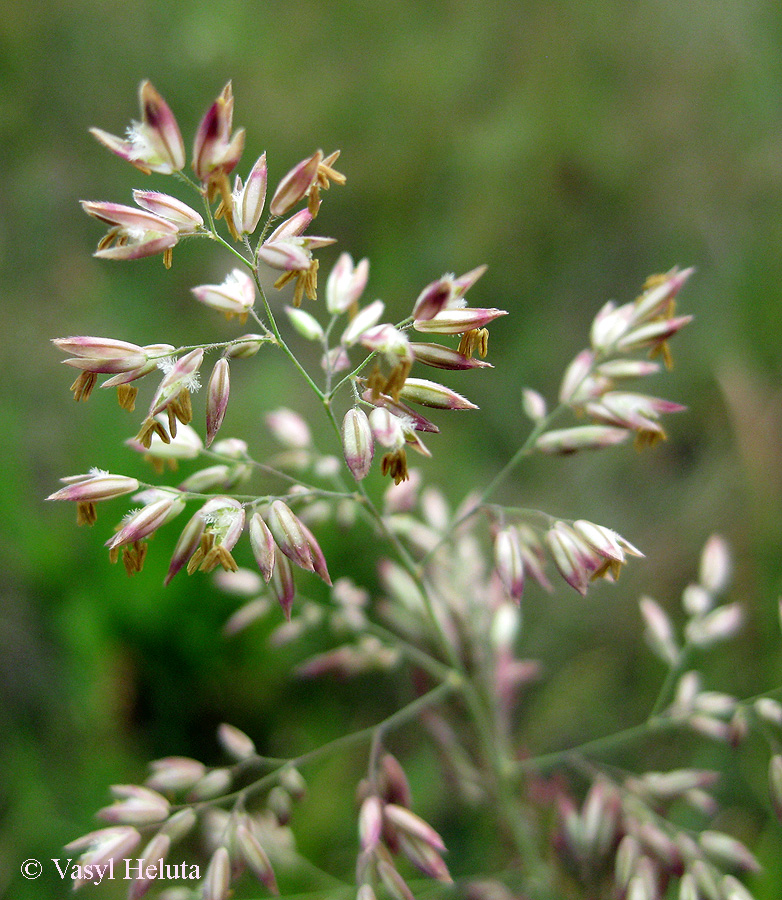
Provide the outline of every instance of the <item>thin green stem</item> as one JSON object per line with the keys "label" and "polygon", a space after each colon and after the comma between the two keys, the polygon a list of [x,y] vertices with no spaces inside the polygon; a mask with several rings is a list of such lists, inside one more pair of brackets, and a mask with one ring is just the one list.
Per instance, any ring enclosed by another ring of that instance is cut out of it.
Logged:
{"label": "thin green stem", "polygon": [[[202,349],[207,352],[226,347],[230,347],[238,343],[246,343],[242,337],[225,341],[200,343],[189,345],[183,345],[167,352],[156,352],[154,359],[170,357],[176,356],[183,353],[198,349]],[[269,333],[268,341],[274,337]]]}
{"label": "thin green stem", "polygon": [[293,484],[300,485],[311,490],[315,487],[267,464],[258,461],[248,456],[244,456],[238,459],[237,458],[217,453],[212,450],[205,448],[201,448],[201,454],[223,462],[230,465],[243,464],[252,466],[267,474],[281,479]]}
{"label": "thin green stem", "polygon": [[286,770],[302,767],[334,753],[372,740],[378,732],[385,733],[401,726],[415,719],[423,710],[440,702],[459,687],[459,679],[450,678],[401,708],[378,724],[339,737],[299,756],[286,760],[271,772],[240,789],[213,799],[173,807],[174,810],[188,806],[198,809],[248,798],[276,784]]}
{"label": "thin green stem", "polygon": [[[686,726],[686,719],[654,713],[646,721],[611,734],[589,740],[578,745],[558,751],[542,754],[522,760],[513,762],[513,770],[519,774],[530,771],[547,771],[575,759],[612,752],[624,746],[644,740],[651,736]],[[738,706],[751,706],[757,699],[782,695],[782,685],[738,701]]]}
{"label": "thin green stem", "polygon": [[181,170],[179,170],[173,173],[177,180],[193,189],[196,193],[197,192],[203,199],[205,195],[200,184],[196,182],[187,175]]}
{"label": "thin green stem", "polygon": [[194,188],[201,195],[208,224],[208,236],[220,244],[231,253],[245,266],[253,271],[253,264],[230,243],[221,236],[217,230],[213,211],[210,204],[207,191],[197,185],[181,173],[179,173],[180,180]]}
{"label": "thin green stem", "polygon": [[347,375],[342,378],[329,392],[328,396],[331,398],[336,395],[342,386],[346,383],[353,381],[377,354],[374,350],[357,366]]}
{"label": "thin green stem", "polygon": [[655,716],[642,723],[602,737],[592,739],[581,744],[562,750],[552,752],[513,762],[514,771],[519,774],[530,771],[546,771],[557,767],[575,758],[611,752],[619,748],[646,738],[653,734],[659,734],[682,726],[685,722],[668,716]]}
{"label": "thin green stem", "polygon": [[[252,271],[253,269],[253,264],[229,242],[225,239],[215,230],[212,230],[212,239],[216,241],[229,251],[243,264]],[[212,227],[214,228],[214,224],[212,221]]]}
{"label": "thin green stem", "polygon": [[[355,493],[346,489],[335,491],[317,486],[247,456],[242,457],[238,459],[213,452],[205,448],[201,450],[201,455],[209,456],[230,465],[242,464],[249,465],[271,476],[275,477],[302,488],[310,494],[338,499],[349,499],[355,497]],[[296,496],[306,496],[302,492]]]}
{"label": "thin green stem", "polygon": [[325,387],[324,392],[325,396],[330,398],[333,375],[334,374],[329,356],[330,352],[329,345],[330,336],[337,319],[337,314],[332,314],[326,328],[323,333],[322,342],[325,365]]}
{"label": "thin green stem", "polygon": [[[312,390],[321,401],[325,400],[324,394],[313,380],[305,368],[299,361],[295,354],[291,351],[281,334],[258,276],[257,270],[253,269],[253,275],[262,299],[263,306],[276,342],[279,347],[299,372]],[[266,327],[253,308],[250,313],[259,325]]]}
{"label": "thin green stem", "polygon": [[481,493],[479,504],[484,503],[525,457],[529,455],[533,450],[538,437],[547,430],[554,421],[568,408],[566,404],[559,404],[546,416],[537,422],[528,435],[526,439],[516,452],[511,458],[495,476]]}

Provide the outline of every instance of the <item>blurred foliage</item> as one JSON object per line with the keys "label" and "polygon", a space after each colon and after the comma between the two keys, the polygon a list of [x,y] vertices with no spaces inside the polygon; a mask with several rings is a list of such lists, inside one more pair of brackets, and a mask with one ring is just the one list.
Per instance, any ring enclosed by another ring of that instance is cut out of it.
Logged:
{"label": "blurred foliage", "polygon": [[[782,7],[771,0],[670,2],[601,0],[438,0],[377,5],[335,1],[124,2],[6,0],[0,20],[0,142],[7,176],[0,197],[3,354],[7,385],[0,402],[4,430],[0,644],[0,897],[66,896],[51,870],[37,883],[19,879],[20,860],[58,856],[62,843],[89,829],[109,783],[140,780],[147,758],[178,752],[217,761],[213,728],[224,719],[248,730],[267,753],[291,754],[383,717],[411,692],[403,680],[298,685],[285,675],[302,650],[268,651],[263,625],[228,643],[216,637],[233,604],[201,577],[160,588],[172,537],[158,536],[147,569],[133,581],[108,563],[101,546],[115,512],[105,511],[94,531],[75,530],[66,510],[41,503],[60,477],[95,465],[132,474],[142,465],[121,443],[136,427],[99,391],[87,406],[69,407],[68,379],[47,339],[68,334],[103,334],[134,341],[182,343],[233,331],[191,300],[188,286],[222,276],[226,261],[213,249],[178,248],[170,274],[154,259],[127,266],[90,259],[100,231],[77,207],[78,198],[129,201],[131,188],[154,183],[100,149],[86,133],[91,124],[119,133],[136,113],[135,86],[148,76],[173,107],[188,141],[200,116],[228,79],[233,78],[237,124],[248,128],[248,159],[267,149],[272,183],[312,149],[341,147],[348,186],[327,194],[318,228],[373,264],[369,291],[402,316],[422,286],[443,273],[490,263],[475,298],[512,311],[492,331],[492,371],[448,381],[481,405],[481,413],[448,417],[422,468],[457,503],[465,485],[485,483],[526,433],[518,395],[524,383],[553,396],[564,364],[585,344],[588,321],[606,298],[632,298],[647,275],[678,263],[699,269],[680,302],[697,320],[676,342],[677,369],[658,390],[691,408],[670,425],[670,441],[639,457],[626,449],[587,458],[534,461],[508,486],[507,499],[611,524],[648,552],[644,563],[585,602],[560,590],[552,598],[528,591],[523,654],[540,656],[549,674],[521,715],[531,752],[552,749],[634,723],[644,716],[663,674],[640,643],[636,596],[648,590],[669,608],[694,569],[701,543],[715,529],[725,534],[737,554],[736,591],[750,610],[747,635],[708,663],[710,685],[748,695],[780,681],[776,596],[782,580],[779,546],[782,495],[779,286],[782,282]],[[365,760],[356,754],[308,770],[312,791],[295,823],[303,850],[327,859],[339,875],[350,871],[354,829],[351,795]],[[319,413],[285,365],[268,353],[258,382],[247,375],[224,427],[263,447],[262,414],[282,403],[305,411],[315,428]],[[738,830],[758,841],[770,876],[755,890],[761,900],[779,896],[779,831],[763,833],[763,754],[739,758],[723,791],[728,803],[753,798]],[[447,811],[430,748],[412,728],[392,737],[392,748],[409,756],[421,809]],[[447,819],[457,874],[486,871],[486,822]],[[345,573],[369,535],[361,531],[323,541],[334,574]],[[699,763],[726,762],[731,754],[708,747]],[[376,576],[368,560],[358,575],[371,586]]]}

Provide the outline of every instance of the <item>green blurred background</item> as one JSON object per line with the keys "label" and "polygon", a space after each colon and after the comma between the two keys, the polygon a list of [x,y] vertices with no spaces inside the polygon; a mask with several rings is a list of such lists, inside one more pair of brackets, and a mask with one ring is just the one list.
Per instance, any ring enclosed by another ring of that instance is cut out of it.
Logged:
{"label": "green blurred background", "polygon": [[[641,643],[636,597],[648,591],[673,611],[709,533],[723,532],[736,553],[736,596],[746,601],[749,623],[743,639],[703,660],[707,685],[746,696],[779,683],[780,512],[782,496],[779,292],[782,276],[782,7],[773,0],[649,2],[553,0],[363,4],[347,2],[62,2],[5,0],[0,17],[0,149],[6,174],[0,200],[3,366],[2,598],[0,623],[0,897],[66,897],[67,889],[51,871],[29,884],[17,874],[22,859],[59,856],[61,844],[90,829],[109,783],[141,780],[149,758],[179,753],[219,762],[213,728],[225,719],[247,729],[264,752],[289,755],[381,718],[412,694],[404,677],[298,685],[285,674],[305,650],[268,651],[263,625],[228,643],[215,634],[236,604],[200,577],[160,587],[174,535],[159,535],[144,572],[132,580],[108,562],[101,544],[125,507],[106,509],[94,530],[74,528],[71,509],[41,502],[61,477],[96,466],[146,477],[141,461],[121,444],[137,424],[101,393],[76,408],[50,338],[82,333],[177,344],[237,334],[189,297],[189,286],[222,278],[228,262],[215,248],[181,247],[168,274],[156,259],[118,265],[90,257],[101,230],[77,207],[79,198],[129,202],[132,187],[170,188],[160,175],[148,179],[100,148],[86,132],[94,125],[119,134],[137,113],[136,86],[147,76],[172,105],[189,145],[198,119],[230,77],[236,98],[235,124],[247,126],[247,157],[241,172],[266,149],[272,183],[316,147],[341,149],[348,186],[328,193],[316,230],[372,264],[369,295],[382,297],[394,316],[404,316],[421,287],[443,273],[489,264],[472,302],[511,310],[492,330],[492,370],[447,378],[482,407],[480,413],[440,417],[443,433],[429,441],[435,457],[421,467],[454,501],[495,472],[525,435],[519,388],[530,384],[553,398],[563,367],[584,345],[589,322],[603,300],[632,298],[647,275],[681,263],[699,269],[680,302],[697,320],[675,343],[676,370],[648,389],[687,404],[690,411],[670,422],[670,441],[640,456],[625,448],[595,457],[537,461],[512,480],[504,500],[613,525],[648,553],[616,586],[597,589],[586,602],[562,589],[550,597],[528,590],[523,654],[540,656],[548,673],[520,715],[530,752],[559,748],[642,720],[664,674]],[[725,764],[723,826],[758,844],[769,874],[755,888],[759,899],[779,896],[780,834],[766,817],[764,748],[752,742],[736,754],[686,741],[683,757],[635,754],[627,765]],[[294,821],[301,849],[348,882],[355,850],[352,790],[366,763],[361,751],[307,770],[312,790]],[[430,746],[413,727],[389,742],[409,763],[418,805],[447,832],[455,875],[486,874],[494,864],[487,822],[448,812]],[[264,450],[263,413],[283,404],[302,410],[317,429],[318,411],[283,362],[269,354],[245,365],[224,429]],[[368,536],[362,531],[324,540],[333,576],[349,573]],[[373,586],[375,571],[368,560],[354,576]],[[114,884],[100,896],[121,896],[123,884]]]}

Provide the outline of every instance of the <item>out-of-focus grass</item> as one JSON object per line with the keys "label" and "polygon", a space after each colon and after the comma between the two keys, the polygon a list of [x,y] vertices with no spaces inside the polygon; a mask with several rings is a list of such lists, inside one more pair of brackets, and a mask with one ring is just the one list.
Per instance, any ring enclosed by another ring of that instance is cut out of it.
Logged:
{"label": "out-of-focus grass", "polygon": [[[247,727],[274,752],[293,752],[386,714],[406,687],[383,681],[360,692],[367,709],[358,711],[350,687],[291,685],[284,675],[298,654],[266,651],[262,628],[226,645],[215,634],[233,607],[202,578],[159,587],[173,536],[157,536],[146,571],[132,581],[108,563],[100,545],[123,510],[115,503],[89,532],[75,530],[68,511],[41,503],[60,477],[96,466],[132,473],[142,465],[122,444],[137,424],[102,394],[75,408],[48,338],[72,333],[177,343],[235,333],[188,296],[191,284],[223,278],[227,262],[213,248],[179,247],[169,274],[153,259],[125,266],[90,259],[101,229],[79,212],[78,198],[129,201],[132,187],[168,187],[164,178],[146,178],[99,148],[85,132],[91,124],[119,133],[135,114],[137,82],[148,76],[174,107],[189,144],[199,116],[229,77],[234,80],[237,124],[248,128],[246,168],[267,149],[272,182],[315,147],[342,148],[348,187],[327,193],[317,229],[373,263],[369,290],[401,318],[422,286],[442,273],[490,263],[474,299],[512,311],[491,330],[494,369],[448,380],[482,406],[480,413],[444,415],[423,470],[457,503],[465,485],[485,482],[524,436],[519,386],[534,385],[553,398],[563,366],[583,346],[589,321],[605,298],[630,299],[647,274],[681,263],[699,268],[680,301],[698,319],[676,342],[677,369],[652,389],[687,403],[691,410],[670,424],[670,441],[641,457],[626,450],[583,459],[535,461],[507,487],[508,500],[611,524],[647,550],[648,560],[585,603],[561,590],[551,599],[528,592],[526,652],[541,654],[551,675],[524,713],[532,751],[635,722],[653,697],[661,672],[640,648],[635,598],[644,589],[671,603],[694,569],[699,546],[712,530],[722,530],[736,548],[738,593],[747,599],[750,621],[740,657],[716,654],[712,685],[747,693],[772,686],[780,671],[774,598],[779,588],[779,305],[782,156],[780,152],[780,8],[769,0],[744,3],[452,2],[386,4],[237,2],[38,3],[8,1],[0,25],[0,144],[6,164],[0,211],[4,371],[2,524],[2,803],[0,887],[18,898],[64,895],[59,879],[23,884],[16,873],[16,858],[56,856],[61,843],[88,829],[110,781],[139,780],[148,757],[181,752],[215,759],[214,726],[224,718]],[[284,361],[261,358],[238,376],[226,426],[263,448],[262,413],[280,404],[304,408],[324,448],[332,435]],[[300,834],[304,848],[328,847],[334,818],[313,798]],[[324,541],[336,575],[353,565],[360,542],[350,535]],[[315,784],[356,781],[355,758],[313,773]],[[730,796],[747,781],[760,796],[763,775],[739,767]],[[465,862],[481,860],[476,837],[458,836]],[[421,750],[413,765],[429,774],[431,762]],[[352,841],[353,822],[339,820],[343,840]],[[590,689],[573,699],[568,684]]]}

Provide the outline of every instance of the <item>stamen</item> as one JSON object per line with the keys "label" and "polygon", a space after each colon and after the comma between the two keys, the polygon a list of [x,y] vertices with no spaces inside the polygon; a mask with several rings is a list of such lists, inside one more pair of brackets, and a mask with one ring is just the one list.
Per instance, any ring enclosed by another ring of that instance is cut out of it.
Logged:
{"label": "stamen", "polygon": [[166,409],[169,431],[171,438],[175,438],[177,433],[177,418],[174,407],[176,402],[172,402]]}
{"label": "stamen", "polygon": [[171,442],[171,438],[161,423],[155,420],[153,429],[158,435],[165,444],[169,444]]}
{"label": "stamen", "polygon": [[199,570],[207,574],[214,570],[219,563],[220,551],[220,546],[216,547],[213,547],[205,556],[199,568]]}
{"label": "stamen", "polygon": [[234,572],[238,571],[238,566],[231,554],[226,548],[221,545],[217,548],[219,555],[219,562],[224,570]]}
{"label": "stamen", "polygon": [[153,433],[157,433],[165,443],[170,443],[170,439],[161,424],[152,418],[147,418],[144,421],[135,439],[148,450],[150,448]]}
{"label": "stamen", "polygon": [[132,576],[142,570],[148,547],[147,541],[136,541],[131,545],[127,545],[122,548],[122,553],[123,563],[128,576]]}
{"label": "stamen", "polygon": [[371,392],[371,396],[373,400],[376,400],[383,391],[385,386],[386,380],[381,371],[379,365],[376,364],[373,370],[366,380],[366,386]]}
{"label": "stamen", "polygon": [[94,503],[90,501],[84,501],[77,504],[77,525],[93,525],[97,518],[97,511]]}
{"label": "stamen", "polygon": [[297,275],[293,298],[292,301],[294,308],[299,308],[301,305],[304,293],[305,283],[302,273],[300,271]]}
{"label": "stamen", "polygon": [[293,270],[286,272],[277,279],[273,284],[274,288],[279,290],[287,284],[292,280],[298,276],[297,272]]}
{"label": "stamen", "polygon": [[193,414],[190,394],[188,390],[182,390],[172,405],[175,414],[182,424],[188,424],[192,419]]}
{"label": "stamen", "polygon": [[313,259],[309,267],[304,275],[304,289],[307,297],[314,302],[317,298],[317,276],[319,265],[318,259]]}
{"label": "stamen", "polygon": [[97,376],[94,372],[82,371],[71,386],[70,389],[74,394],[74,400],[77,402],[81,400],[86,401],[90,396],[97,381]]}
{"label": "stamen", "polygon": [[409,476],[407,466],[407,461],[404,447],[402,449],[385,454],[381,463],[381,471],[384,476],[388,474],[393,478],[396,485],[403,481],[408,480]]}
{"label": "stamen", "polygon": [[139,389],[132,385],[117,385],[117,391],[118,403],[122,409],[133,412],[135,408],[135,402]]}
{"label": "stamen", "polygon": [[380,392],[390,395],[395,401],[399,401],[399,396],[411,369],[412,365],[411,361],[403,360],[398,363],[392,370]]}
{"label": "stamen", "polygon": [[[486,329],[471,329],[463,334],[458,347],[458,352],[471,359],[477,346],[480,353],[480,349],[483,339],[481,336],[481,331],[486,331]],[[485,355],[485,352],[480,355]],[[486,339],[488,339],[488,332]]]}
{"label": "stamen", "polygon": [[[313,184],[309,192],[307,209],[314,219],[317,215],[320,204],[319,180]],[[328,187],[327,183],[324,187]]]}
{"label": "stamen", "polygon": [[162,474],[164,472],[165,466],[164,460],[159,457],[149,454],[145,454],[143,458],[151,464],[158,475]]}
{"label": "stamen", "polygon": [[99,241],[97,247],[99,251],[109,247],[115,242],[113,241],[117,238],[119,231],[116,227],[109,230]]}
{"label": "stamen", "polygon": [[191,558],[187,566],[187,572],[189,576],[194,573],[199,567],[211,551],[214,543],[214,534],[209,531],[202,535],[200,545]]}

